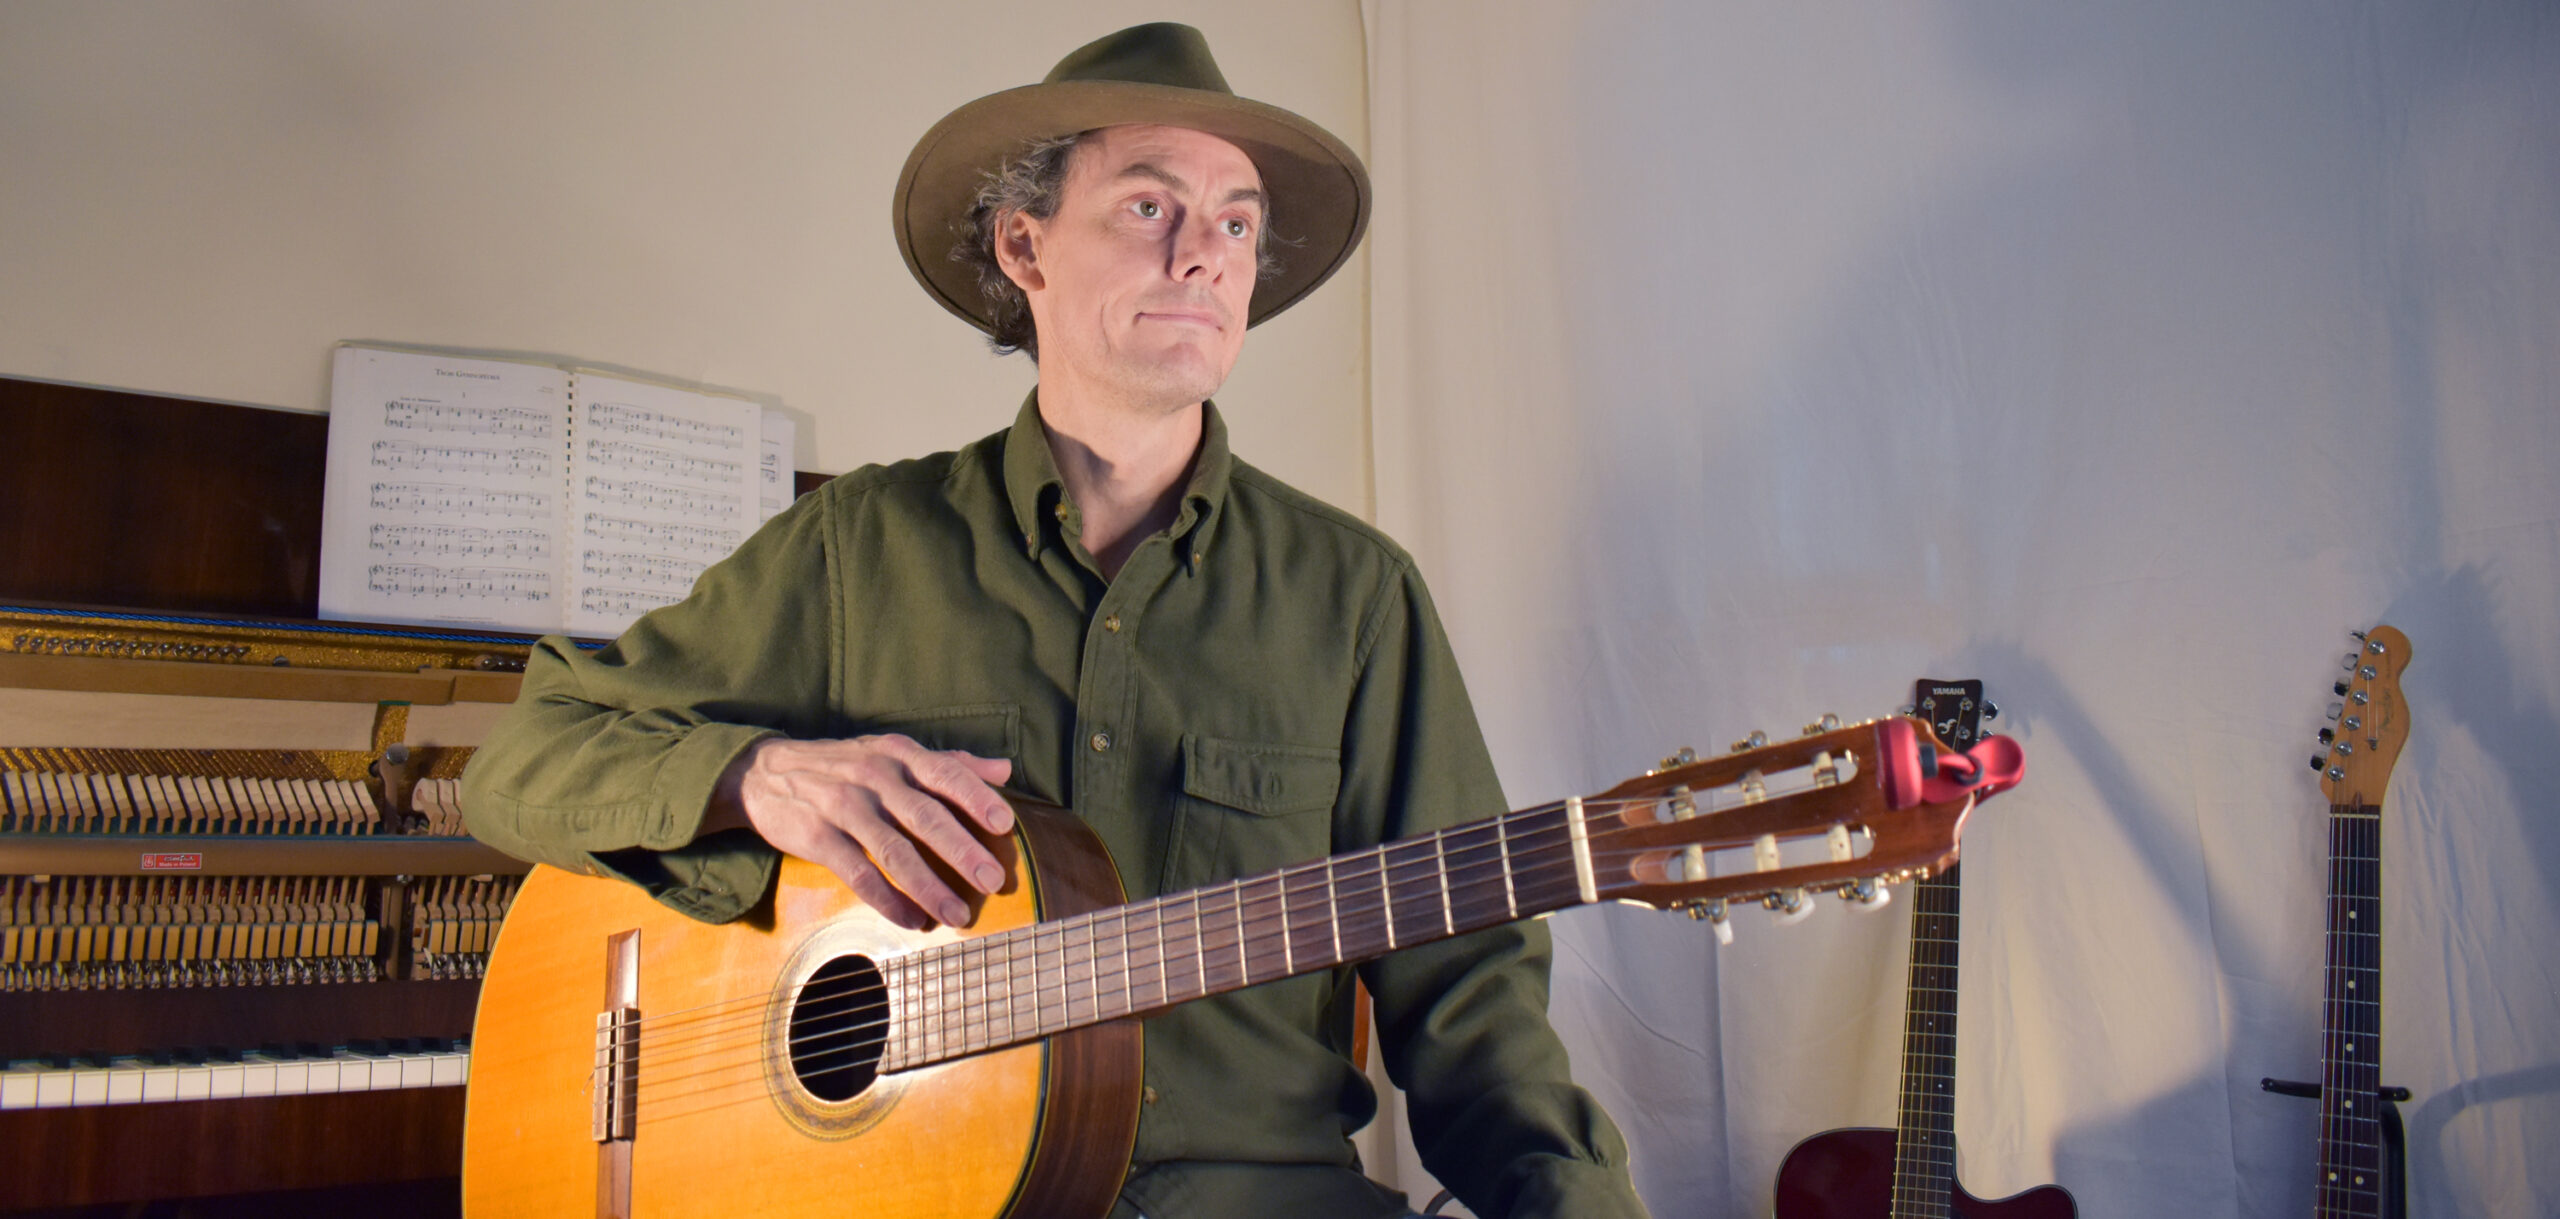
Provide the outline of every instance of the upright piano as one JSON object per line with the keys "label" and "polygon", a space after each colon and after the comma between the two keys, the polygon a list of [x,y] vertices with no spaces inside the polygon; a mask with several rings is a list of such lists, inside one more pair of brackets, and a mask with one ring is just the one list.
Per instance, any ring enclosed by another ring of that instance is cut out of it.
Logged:
{"label": "upright piano", "polygon": [[0,1211],[446,1179],[458,1172],[463,1089],[481,963],[525,866],[469,839],[459,821],[461,767],[518,687],[527,646],[522,636],[0,605]]}

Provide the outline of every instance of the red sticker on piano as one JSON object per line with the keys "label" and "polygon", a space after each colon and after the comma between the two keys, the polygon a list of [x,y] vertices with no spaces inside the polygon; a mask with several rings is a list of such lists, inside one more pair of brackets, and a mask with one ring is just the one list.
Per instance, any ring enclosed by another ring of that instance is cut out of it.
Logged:
{"label": "red sticker on piano", "polygon": [[143,853],[140,858],[140,869],[147,872],[176,870],[195,871],[203,868],[203,855],[198,852],[168,852],[164,853]]}

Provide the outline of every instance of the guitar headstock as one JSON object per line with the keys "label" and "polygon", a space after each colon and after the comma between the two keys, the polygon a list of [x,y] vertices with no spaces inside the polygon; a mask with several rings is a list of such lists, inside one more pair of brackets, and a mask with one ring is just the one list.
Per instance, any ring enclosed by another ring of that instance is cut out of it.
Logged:
{"label": "guitar headstock", "polygon": [[1986,700],[1984,683],[1978,679],[1955,680],[1924,678],[1915,681],[1911,703],[1901,711],[1929,725],[1937,738],[1959,751],[1969,751],[1982,734],[1982,723],[1999,715],[1998,707]]}
{"label": "guitar headstock", "polygon": [[[1831,717],[1792,740],[1772,742],[1758,733],[1722,757],[1666,759],[1666,765],[1582,801],[1597,896],[1714,919],[1724,939],[1723,916],[1728,902],[1756,899],[1785,914],[1809,910],[1810,895],[1823,892],[1874,902],[1880,885],[1926,877],[1956,861],[1963,823],[1976,801],[2012,787],[2023,772],[2023,754],[2006,738],[1985,738],[1970,753],[1951,747],[1926,725],[1900,716],[1844,726]],[[1730,869],[1709,860],[1723,851],[1736,855]]]}
{"label": "guitar headstock", "polygon": [[2408,714],[2398,677],[2411,658],[2411,646],[2405,634],[2387,625],[2378,625],[2368,632],[2355,632],[2359,648],[2345,656],[2342,677],[2333,684],[2332,692],[2338,699],[2328,716],[2337,723],[2318,732],[2325,751],[2311,758],[2330,803],[2338,807],[2380,807],[2389,778],[2408,733]]}

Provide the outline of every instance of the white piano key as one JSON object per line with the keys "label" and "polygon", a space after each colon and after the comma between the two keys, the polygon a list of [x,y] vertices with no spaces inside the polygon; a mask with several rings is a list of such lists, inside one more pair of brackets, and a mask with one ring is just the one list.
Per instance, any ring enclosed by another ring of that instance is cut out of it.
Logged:
{"label": "white piano key", "polygon": [[242,1096],[243,1068],[236,1064],[223,1064],[209,1067],[210,1081],[207,1095],[211,1099],[233,1099]]}
{"label": "white piano key", "polygon": [[137,1067],[116,1068],[109,1073],[107,1104],[134,1104],[144,1101],[144,1089],[145,1069]]}
{"label": "white piano key", "polygon": [[243,1064],[241,1068],[241,1095],[248,1097],[271,1096],[276,1094],[276,1069],[273,1063],[254,1062]]}
{"label": "white piano key", "polygon": [[197,1066],[177,1068],[178,1077],[175,1100],[193,1100],[206,1099],[210,1094],[212,1072],[210,1068]]}
{"label": "white piano key", "polygon": [[33,1071],[11,1071],[0,1075],[0,1110],[28,1109],[36,1107],[37,1077]]}
{"label": "white piano key", "polygon": [[447,1086],[467,1084],[469,1057],[468,1052],[452,1052],[434,1055],[432,1086]]}
{"label": "white piano key", "polygon": [[73,1090],[73,1072],[66,1070],[40,1072],[37,1077],[36,1108],[68,1107],[71,1103]]}
{"label": "white piano key", "polygon": [[279,1095],[298,1095],[310,1092],[310,1063],[298,1060],[276,1064],[274,1068],[274,1094]]}
{"label": "white piano key", "polygon": [[370,1090],[392,1090],[401,1087],[401,1064],[394,1058],[381,1058],[370,1061]]}
{"label": "white piano key", "polygon": [[308,1065],[307,1091],[316,1094],[333,1093],[341,1090],[342,1062],[334,1059],[312,1061]]}
{"label": "white piano key", "polygon": [[71,1105],[76,1107],[102,1105],[106,1103],[109,1071],[102,1069],[87,1069],[73,1071]]}
{"label": "white piano key", "polygon": [[395,1060],[398,1067],[397,1087],[412,1088],[431,1086],[434,1081],[434,1065],[431,1055],[401,1055]]}
{"label": "white piano key", "polygon": [[143,1100],[147,1102],[171,1101],[177,1099],[180,1069],[173,1067],[154,1067],[144,1071]]}

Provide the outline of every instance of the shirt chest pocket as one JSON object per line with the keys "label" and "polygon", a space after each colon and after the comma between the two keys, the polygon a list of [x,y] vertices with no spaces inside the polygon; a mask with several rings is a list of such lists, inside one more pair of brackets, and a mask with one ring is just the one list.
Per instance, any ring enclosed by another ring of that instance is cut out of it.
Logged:
{"label": "shirt chest pocket", "polygon": [[1187,734],[1182,738],[1183,796],[1162,890],[1168,892],[1267,871],[1330,853],[1333,808],[1342,778],[1339,749],[1273,744]]}
{"label": "shirt chest pocket", "polygon": [[871,717],[859,723],[857,731],[865,733],[895,733],[909,737],[929,749],[963,751],[982,757],[1012,760],[1019,766],[1021,755],[1021,710],[1012,703],[985,703],[903,711]]}

